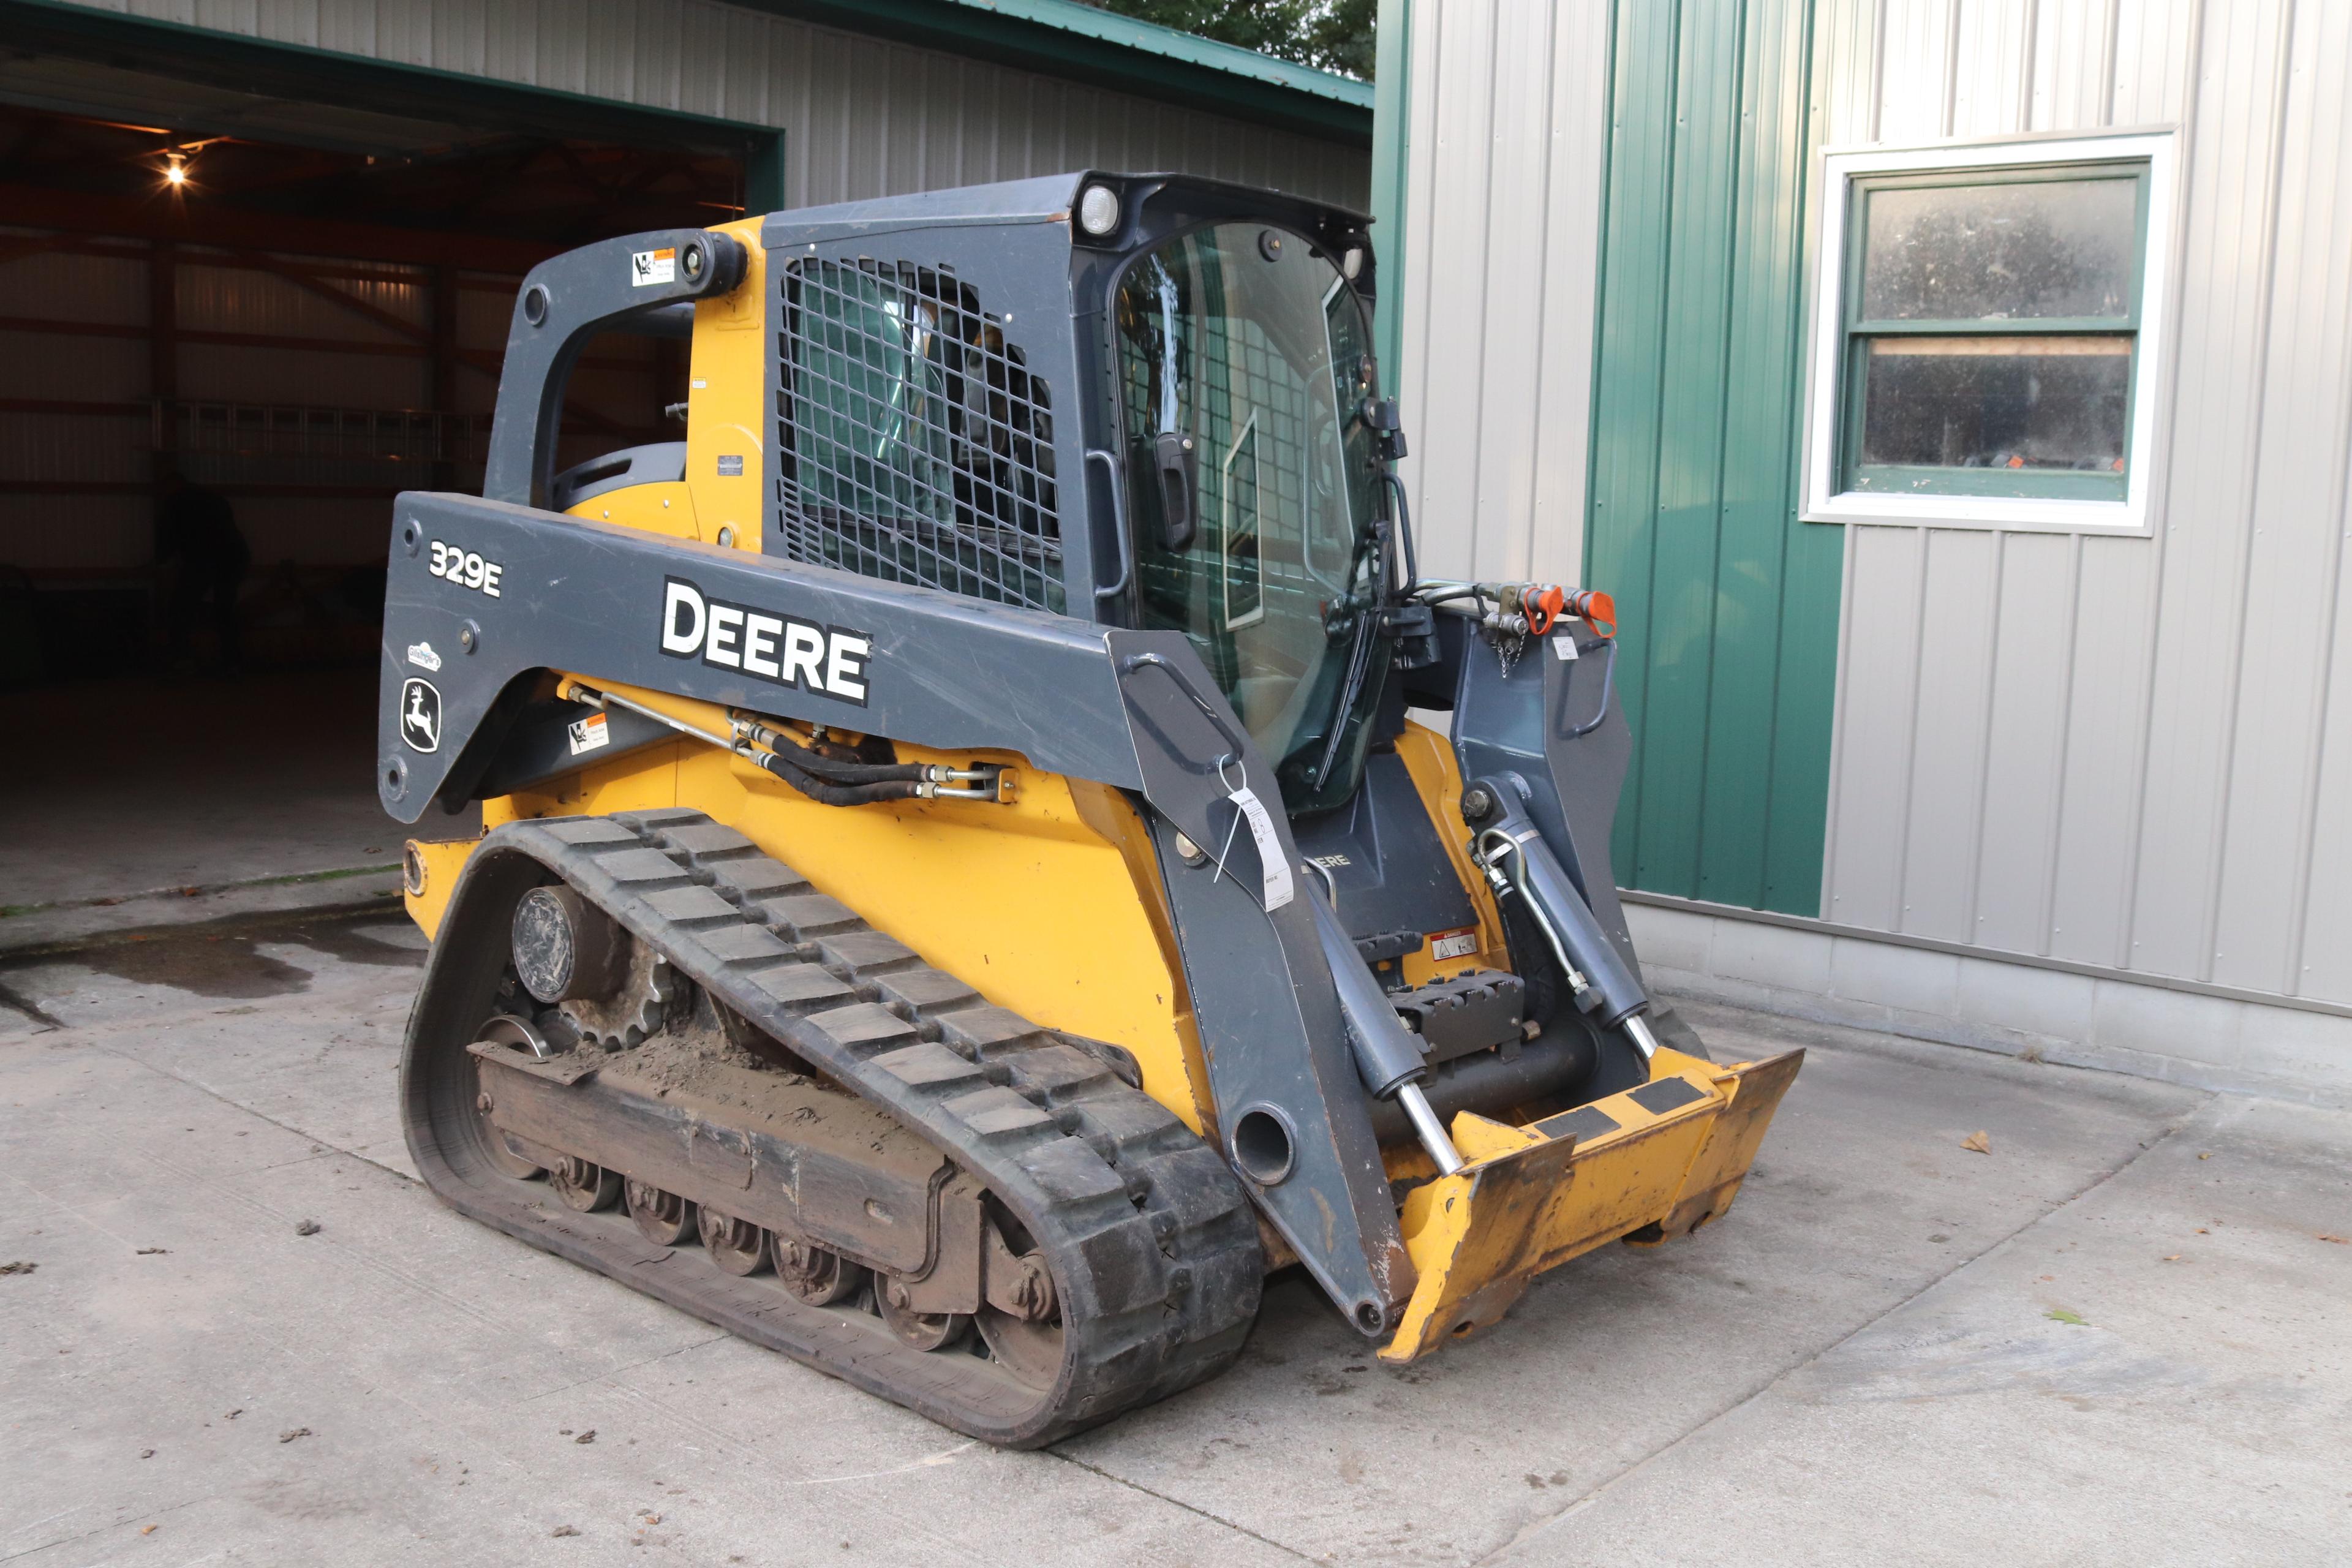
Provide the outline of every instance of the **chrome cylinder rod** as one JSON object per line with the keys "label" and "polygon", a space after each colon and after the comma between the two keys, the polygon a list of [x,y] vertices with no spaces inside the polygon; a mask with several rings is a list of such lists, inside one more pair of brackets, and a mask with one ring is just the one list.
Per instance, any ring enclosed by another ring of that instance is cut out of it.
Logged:
{"label": "chrome cylinder rod", "polygon": [[1652,1059],[1660,1045],[1651,1030],[1643,1014],[1631,1014],[1623,1019],[1622,1026],[1641,1054],[1645,1063]]}
{"label": "chrome cylinder rod", "polygon": [[1423,1144],[1433,1159],[1441,1176],[1454,1174],[1464,1168],[1464,1162],[1418,1083],[1406,1083],[1396,1089],[1393,1098],[1404,1110]]}

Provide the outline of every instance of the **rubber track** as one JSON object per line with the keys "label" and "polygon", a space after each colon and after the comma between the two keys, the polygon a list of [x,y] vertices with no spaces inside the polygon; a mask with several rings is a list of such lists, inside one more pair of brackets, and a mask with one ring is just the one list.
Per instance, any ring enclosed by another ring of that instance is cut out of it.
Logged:
{"label": "rubber track", "polygon": [[833,1077],[917,1129],[1005,1201],[1045,1253],[1063,1301],[1067,1346],[1058,1384],[1046,1394],[974,1355],[908,1350],[876,1319],[853,1308],[809,1308],[771,1280],[734,1279],[700,1258],[647,1247],[623,1220],[571,1214],[511,1179],[465,1180],[444,1156],[446,1134],[411,1126],[421,1168],[442,1195],[461,1210],[972,1435],[1007,1447],[1036,1447],[1217,1374],[1237,1356],[1258,1307],[1264,1259],[1247,1200],[1220,1155],[1163,1107],[1111,1074],[1099,1057],[987,1001],[704,813],[680,809],[507,824],[485,841],[533,858],[666,954],[678,970]]}

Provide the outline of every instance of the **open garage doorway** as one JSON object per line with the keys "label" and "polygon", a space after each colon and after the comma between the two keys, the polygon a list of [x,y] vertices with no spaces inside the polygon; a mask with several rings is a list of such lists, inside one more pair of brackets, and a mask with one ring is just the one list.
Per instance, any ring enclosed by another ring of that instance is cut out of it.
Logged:
{"label": "open garage doorway", "polygon": [[[376,663],[391,500],[403,489],[478,489],[508,322],[521,274],[543,257],[613,234],[722,222],[776,203],[772,132],[41,5],[0,3],[0,714],[16,758],[0,788],[0,907],[12,911],[392,863],[399,841],[371,790]],[[639,336],[593,344],[569,387],[565,462],[676,436],[664,409],[685,399],[685,343]]]}

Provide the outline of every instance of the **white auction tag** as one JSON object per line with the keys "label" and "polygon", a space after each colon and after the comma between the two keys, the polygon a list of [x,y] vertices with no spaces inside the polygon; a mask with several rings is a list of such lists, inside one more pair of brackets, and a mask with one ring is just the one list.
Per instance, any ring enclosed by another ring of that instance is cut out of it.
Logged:
{"label": "white auction tag", "polygon": [[1560,661],[1575,660],[1580,655],[1572,634],[1564,634],[1551,638],[1551,644],[1556,658]]}
{"label": "white auction tag", "polygon": [[1263,905],[1269,914],[1285,906],[1294,898],[1293,878],[1267,810],[1252,789],[1244,787],[1233,791],[1229,796],[1247,823],[1257,849],[1263,870]]}

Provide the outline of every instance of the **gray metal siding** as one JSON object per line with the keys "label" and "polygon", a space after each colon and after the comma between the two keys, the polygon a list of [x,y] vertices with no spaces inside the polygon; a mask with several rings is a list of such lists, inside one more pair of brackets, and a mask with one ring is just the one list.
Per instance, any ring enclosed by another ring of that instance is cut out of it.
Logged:
{"label": "gray metal siding", "polygon": [[[2153,538],[1849,527],[1822,919],[1852,926],[2277,994],[2352,1002],[2352,619],[2345,546],[2352,437],[2352,7],[2331,0],[1819,0],[1811,40],[1816,145],[1837,147],[2119,127],[2177,127],[2182,184],[2174,266]],[[1610,14],[1604,0],[1426,0],[1413,8],[1401,387],[1416,455],[1406,467],[1425,559],[1433,572],[1579,575]]]}
{"label": "gray metal siding", "polygon": [[2080,537],[1879,526],[1850,527],[1824,918],[1842,923],[2286,995],[2352,1001],[2352,625],[2346,622],[2347,464],[2352,439],[2352,5],[2313,0],[1823,0],[1818,24],[1822,142],[1834,146],[2137,125],[2179,127],[2183,219],[2168,244],[2176,263],[2154,538]]}
{"label": "gray metal siding", "polygon": [[1173,170],[1272,186],[1361,207],[1369,199],[1370,152],[1050,78],[700,0],[77,0],[98,9],[785,130],[788,198],[798,206],[1022,177],[1086,166]]}
{"label": "gray metal siding", "polygon": [[1610,9],[1603,0],[1423,0],[1413,6],[1402,361],[1395,378],[1414,455],[1403,467],[1425,571],[1441,575],[1580,577],[1582,563],[1599,222],[1605,163]]}

